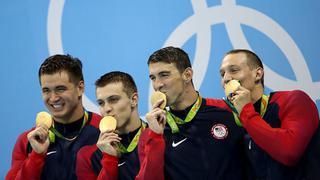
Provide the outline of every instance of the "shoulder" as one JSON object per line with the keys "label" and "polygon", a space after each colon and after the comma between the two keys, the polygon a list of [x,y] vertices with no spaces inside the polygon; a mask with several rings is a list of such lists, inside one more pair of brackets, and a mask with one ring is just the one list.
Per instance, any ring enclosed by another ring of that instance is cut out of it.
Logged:
{"label": "shoulder", "polygon": [[28,139],[27,137],[28,133],[35,129],[35,127],[32,128],[24,132],[19,135],[16,142],[15,147],[14,149],[16,150],[20,150],[24,152],[27,152],[27,148],[29,141],[28,143]]}
{"label": "shoulder", "polygon": [[99,115],[93,112],[89,112],[88,110],[89,115],[90,125],[94,126],[95,128],[99,128],[99,124],[102,117]]}
{"label": "shoulder", "polygon": [[317,107],[315,103],[310,97],[310,96],[303,91],[299,90],[294,90],[290,91],[281,91],[275,92],[270,94],[271,96],[270,104],[275,103],[279,105],[280,107],[280,114],[285,115],[289,114],[287,113],[291,113],[296,117],[301,116],[301,118],[307,118],[318,119],[318,112]]}
{"label": "shoulder", "polygon": [[313,102],[309,95],[303,91],[301,90],[294,90],[290,91],[278,91],[271,93],[272,95],[272,100],[280,102],[283,102],[287,104],[295,103],[299,103],[300,104],[305,102],[309,102],[313,103]]}
{"label": "shoulder", "polygon": [[230,112],[233,111],[230,108],[223,99],[206,98],[205,98],[202,99],[205,101],[205,105],[208,107],[215,107],[223,109]]}
{"label": "shoulder", "polygon": [[92,145],[83,146],[80,150],[79,150],[77,154],[78,158],[90,158],[93,153],[98,150],[98,146],[97,148],[96,144]]}

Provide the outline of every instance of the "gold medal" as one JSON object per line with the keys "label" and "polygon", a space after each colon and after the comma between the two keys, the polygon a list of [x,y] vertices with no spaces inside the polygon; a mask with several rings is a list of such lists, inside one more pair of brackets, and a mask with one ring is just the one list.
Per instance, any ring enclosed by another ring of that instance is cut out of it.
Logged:
{"label": "gold medal", "polygon": [[49,113],[42,111],[43,112],[39,112],[36,117],[36,126],[38,126],[43,125],[49,129],[52,125],[53,122],[52,119],[51,115]]}
{"label": "gold medal", "polygon": [[111,116],[106,116],[100,121],[99,128],[101,132],[106,132],[104,131],[110,130],[112,131],[116,129],[117,122],[115,118]]}
{"label": "gold medal", "polygon": [[164,101],[160,104],[159,108],[163,109],[165,108],[167,103],[167,99],[165,94],[159,91],[155,91],[152,95],[151,98],[151,102],[152,106],[158,102],[159,100],[163,100]]}
{"label": "gold medal", "polygon": [[241,86],[240,82],[237,80],[232,80],[228,82],[225,86],[225,93],[226,97],[228,97],[232,95],[236,90],[237,88]]}

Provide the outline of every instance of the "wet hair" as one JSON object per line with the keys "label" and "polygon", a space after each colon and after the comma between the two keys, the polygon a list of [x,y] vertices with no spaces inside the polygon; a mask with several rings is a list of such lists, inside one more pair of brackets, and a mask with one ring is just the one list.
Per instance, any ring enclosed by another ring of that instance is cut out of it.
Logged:
{"label": "wet hair", "polygon": [[[258,55],[251,51],[246,49],[236,49],[232,50],[226,53],[225,56],[230,55],[228,54],[233,54],[242,53],[246,54],[247,60],[247,64],[251,70],[255,68],[261,67],[263,70],[263,64],[261,60]],[[264,73],[261,79],[261,82],[264,87]]]}
{"label": "wet hair", "polygon": [[58,54],[49,57],[42,63],[39,69],[38,75],[40,83],[41,85],[41,83],[40,79],[42,75],[50,75],[64,71],[66,71],[68,74],[71,82],[75,84],[78,84],[79,82],[84,80],[82,70],[82,65],[81,61],[77,58],[73,57],[70,55],[64,55]]}
{"label": "wet hair", "polygon": [[123,86],[123,90],[127,95],[129,98],[133,93],[137,92],[137,87],[131,75],[128,74],[124,72],[118,71],[111,71],[113,72],[109,72],[103,75],[95,82],[96,88],[99,87],[103,87],[111,83],[116,83],[121,82]]}
{"label": "wet hair", "polygon": [[180,48],[169,46],[156,51],[149,57],[148,61],[148,65],[155,63],[162,62],[170,64],[171,63],[175,64],[176,68],[178,69],[180,73],[184,72],[185,69],[189,67],[191,68],[191,65],[189,57],[187,53]]}

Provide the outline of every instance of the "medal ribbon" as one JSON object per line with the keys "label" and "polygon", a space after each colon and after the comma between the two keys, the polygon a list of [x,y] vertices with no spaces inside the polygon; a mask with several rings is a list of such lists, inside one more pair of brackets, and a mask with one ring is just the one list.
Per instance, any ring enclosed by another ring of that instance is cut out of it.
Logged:
{"label": "medal ribbon", "polygon": [[63,135],[54,128],[54,122],[52,125],[49,129],[49,138],[50,142],[55,142],[55,136],[59,137],[60,138],[68,141],[72,141],[77,138],[80,133],[82,129],[88,121],[89,116],[87,111],[84,112],[84,117],[82,125],[80,130],[79,131],[78,135],[74,136],[76,137],[70,138],[64,137]]}
{"label": "medal ribbon", "polygon": [[121,143],[117,143],[116,145],[120,153],[128,153],[133,151],[136,147],[138,143],[140,135],[141,135],[142,130],[144,130],[146,126],[146,124],[142,122],[142,124],[140,128],[137,133],[136,133],[134,137],[127,148]]}
{"label": "medal ribbon", "polygon": [[193,119],[200,108],[202,102],[202,98],[199,94],[198,97],[196,101],[188,113],[185,119],[186,120],[183,120],[180,118],[174,115],[168,111],[166,111],[166,115],[167,121],[172,131],[172,133],[177,133],[179,132],[179,128],[178,128],[177,124],[184,124],[191,121]]}
{"label": "medal ribbon", "polygon": [[[236,123],[238,126],[242,127],[242,124],[239,118],[239,114],[235,107],[234,106],[228,99],[224,99],[224,100],[232,110],[233,115]],[[269,99],[269,96],[264,94],[262,96],[260,108],[260,113],[261,117],[263,117],[266,111]]]}

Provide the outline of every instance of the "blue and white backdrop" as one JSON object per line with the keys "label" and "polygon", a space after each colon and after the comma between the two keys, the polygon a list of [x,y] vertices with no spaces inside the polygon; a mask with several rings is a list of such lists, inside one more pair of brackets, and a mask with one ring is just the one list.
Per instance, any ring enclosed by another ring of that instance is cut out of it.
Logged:
{"label": "blue and white backdrop", "polygon": [[77,57],[83,61],[86,84],[86,89],[84,101],[86,108],[97,112],[94,89],[94,81],[105,72],[116,70],[126,71],[132,75],[137,83],[140,96],[139,110],[142,116],[148,111],[149,105],[148,100],[151,88],[148,76],[147,59],[151,53],[160,48],[170,45],[182,47],[189,53],[195,73],[194,82],[204,97],[222,98],[223,94],[219,78],[219,66],[224,53],[233,48],[247,48],[256,52],[263,60],[265,67],[265,83],[268,93],[272,90],[282,90],[301,89],[308,93],[320,108],[320,82],[319,59],[320,25],[319,16],[320,2],[315,0],[306,1],[294,0],[271,0],[267,1],[255,0],[147,0],[129,1],[121,0],[112,1],[100,0],[91,1],[79,0],[75,1],[67,0],[26,0],[22,1],[14,0],[9,1],[1,0],[0,5],[0,34],[1,68],[0,72],[1,84],[1,120],[0,177],[4,177],[11,164],[11,153],[16,139],[21,132],[30,128],[35,124],[35,116],[37,112],[46,110],[41,99],[41,93],[37,75],[38,67],[47,56],[59,53],[67,53]]}

